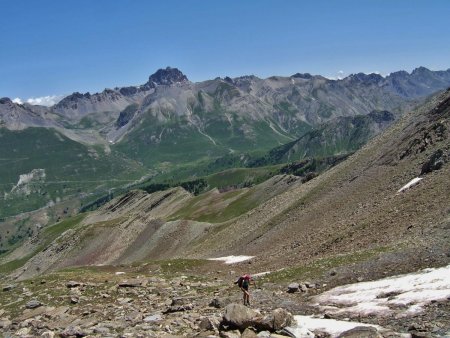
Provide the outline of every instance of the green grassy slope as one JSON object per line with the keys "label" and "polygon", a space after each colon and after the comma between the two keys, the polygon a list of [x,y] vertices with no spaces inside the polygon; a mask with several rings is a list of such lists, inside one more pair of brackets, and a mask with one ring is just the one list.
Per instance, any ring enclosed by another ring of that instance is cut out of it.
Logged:
{"label": "green grassy slope", "polygon": [[[145,173],[144,167],[114,151],[107,155],[101,147],[89,147],[71,140],[54,130],[41,128],[29,128],[19,131],[12,131],[1,128],[0,133],[0,195],[3,200],[0,204],[0,217],[8,216],[42,207],[51,201],[62,199],[70,195],[82,193],[88,193],[98,189],[103,190],[116,186],[124,184],[126,180],[135,180]],[[45,177],[31,182],[25,191],[10,192],[17,183],[20,175],[30,173],[34,169],[45,169]]]}
{"label": "green grassy slope", "polygon": [[256,122],[244,119],[235,114],[229,112],[232,123],[225,117],[225,111],[218,105],[213,112],[196,112],[201,121],[189,121],[187,116],[176,116],[169,112],[165,112],[167,121],[161,121],[148,110],[138,126],[113,147],[117,150],[149,166],[154,167],[167,162],[171,165],[187,164],[201,160],[209,160],[223,156],[231,152],[245,152],[259,150],[268,150],[277,145],[285,143],[291,140],[282,130],[277,130],[272,121],[260,121]]}

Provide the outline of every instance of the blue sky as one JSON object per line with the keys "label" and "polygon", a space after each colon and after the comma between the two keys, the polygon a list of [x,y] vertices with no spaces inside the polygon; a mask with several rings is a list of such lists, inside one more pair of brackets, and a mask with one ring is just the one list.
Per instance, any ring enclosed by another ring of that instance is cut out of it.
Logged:
{"label": "blue sky", "polygon": [[450,67],[450,1],[378,0],[281,1],[195,0],[165,1],[127,0],[116,1],[98,0],[30,1],[18,0],[10,1],[0,0],[1,15],[0,74],[0,96],[27,98],[67,94],[75,91],[94,92],[110,87],[143,84],[156,69],[168,66],[179,67],[193,82],[221,76],[235,76],[254,74],[262,77],[308,72],[332,77],[358,72],[379,72],[383,74],[402,69],[409,71],[420,65],[433,69],[446,69]]}

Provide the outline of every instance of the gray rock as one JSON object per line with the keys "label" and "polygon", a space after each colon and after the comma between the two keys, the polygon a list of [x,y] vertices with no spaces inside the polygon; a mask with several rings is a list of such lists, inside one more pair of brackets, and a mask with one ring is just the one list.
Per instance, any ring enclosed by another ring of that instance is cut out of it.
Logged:
{"label": "gray rock", "polygon": [[372,327],[364,326],[359,326],[344,332],[339,335],[338,338],[382,338],[382,335],[378,332],[376,328]]}
{"label": "gray rock", "polygon": [[202,317],[199,324],[199,328],[204,331],[213,331],[217,329],[217,323],[215,323],[213,319],[206,317]]}
{"label": "gray rock", "polygon": [[181,306],[186,304],[186,302],[183,298],[177,297],[176,298],[172,298],[171,303],[170,305],[173,306]]}
{"label": "gray rock", "polygon": [[143,320],[144,322],[151,323],[158,322],[163,320],[163,317],[159,314],[154,314],[156,315],[151,315],[144,318]]}
{"label": "gray rock", "polygon": [[290,293],[294,293],[299,291],[300,285],[297,283],[292,283],[288,285],[288,292]]}
{"label": "gray rock", "polygon": [[242,332],[241,338],[257,338],[257,336],[256,332],[250,329],[251,328],[246,328],[243,333]]}
{"label": "gray rock", "polygon": [[221,331],[220,333],[220,337],[223,338],[241,338],[241,336],[240,331],[236,330],[232,330],[234,331]]}
{"label": "gray rock", "polygon": [[11,284],[3,286],[2,290],[5,292],[5,291],[9,291],[13,289],[14,287],[15,289],[15,285],[14,284]]}
{"label": "gray rock", "polygon": [[52,331],[46,331],[42,333],[40,337],[43,338],[53,338],[55,337],[55,333]]}
{"label": "gray rock", "polygon": [[130,280],[125,280],[118,283],[118,286],[121,287],[140,287],[144,281],[139,279],[134,279]]}
{"label": "gray rock", "polygon": [[25,306],[27,307],[25,308],[32,309],[42,306],[42,303],[36,300],[32,300],[28,302],[27,302]]}
{"label": "gray rock", "polygon": [[231,326],[238,329],[243,330],[248,327],[253,326],[260,326],[262,321],[263,317],[260,313],[243,305],[233,303],[226,306],[224,312],[222,324]]}
{"label": "gray rock", "polygon": [[217,308],[222,308],[224,305],[224,301],[219,298],[214,298],[209,304],[209,306]]}
{"label": "gray rock", "polygon": [[294,319],[291,313],[290,313],[284,309],[280,308],[278,308],[273,311],[271,315],[271,318],[273,318],[273,330],[275,331],[283,329],[284,327],[292,325],[294,321]]}
{"label": "gray rock", "polygon": [[70,281],[66,283],[66,287],[69,288],[74,288],[82,286],[83,284],[79,282],[74,281]]}
{"label": "gray rock", "polygon": [[293,324],[294,323],[294,319],[291,313],[282,308],[278,308],[268,315],[264,316],[264,317],[260,323],[255,323],[257,328],[261,330],[267,330],[272,332],[280,330],[284,328]]}
{"label": "gray rock", "polygon": [[110,333],[110,332],[109,328],[101,326],[96,326],[98,327],[94,327],[93,332],[97,334],[104,335],[106,335]]}
{"label": "gray rock", "polygon": [[304,282],[306,283],[304,283],[307,288],[315,288],[317,287],[316,283]]}
{"label": "gray rock", "polygon": [[0,328],[6,329],[10,327],[9,326],[13,323],[8,319],[3,318],[1,319],[0,320]]}
{"label": "gray rock", "polygon": [[25,328],[22,328],[15,332],[15,336],[18,337],[29,337],[31,329],[32,328],[23,327]]}
{"label": "gray rock", "polygon": [[194,308],[192,304],[185,304],[187,305],[175,306],[171,306],[166,309],[167,310],[162,313],[168,314],[166,313],[180,312],[192,310]]}
{"label": "gray rock", "polygon": [[409,331],[409,333],[411,336],[411,338],[432,338],[433,336],[432,334],[428,332],[412,330],[413,331]]}
{"label": "gray rock", "polygon": [[64,338],[83,337],[87,335],[84,331],[82,331],[80,327],[76,326],[68,326],[67,328],[60,333],[60,337]]}

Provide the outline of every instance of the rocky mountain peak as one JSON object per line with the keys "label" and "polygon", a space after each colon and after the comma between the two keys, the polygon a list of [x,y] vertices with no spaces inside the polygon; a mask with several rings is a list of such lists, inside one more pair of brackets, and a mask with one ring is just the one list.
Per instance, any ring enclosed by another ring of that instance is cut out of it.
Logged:
{"label": "rocky mountain peak", "polygon": [[421,66],[417,68],[416,68],[412,71],[411,75],[415,75],[426,74],[431,73],[431,71],[425,67]]}
{"label": "rocky mountain peak", "polygon": [[177,68],[166,67],[165,69],[160,69],[150,76],[149,79],[148,84],[161,85],[171,85],[175,83],[183,83],[189,81],[187,77]]}
{"label": "rocky mountain peak", "polygon": [[307,79],[311,79],[314,77],[309,73],[297,73],[293,75],[292,74],[291,78],[296,78]]}
{"label": "rocky mountain peak", "polygon": [[2,97],[4,98],[0,98],[0,104],[11,104],[13,103],[10,98],[6,97]]}
{"label": "rocky mountain peak", "polygon": [[358,73],[356,74],[352,74],[348,77],[351,81],[352,82],[357,82],[369,84],[376,84],[384,80],[384,79],[380,74],[372,73],[368,74],[362,73]]}

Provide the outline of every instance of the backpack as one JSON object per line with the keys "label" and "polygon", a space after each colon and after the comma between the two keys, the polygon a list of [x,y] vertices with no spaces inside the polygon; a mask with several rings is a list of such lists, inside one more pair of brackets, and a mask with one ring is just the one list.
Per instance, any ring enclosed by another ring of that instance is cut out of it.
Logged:
{"label": "backpack", "polygon": [[239,287],[241,288],[243,284],[244,280],[244,277],[242,276],[238,278],[234,283],[235,284]]}

